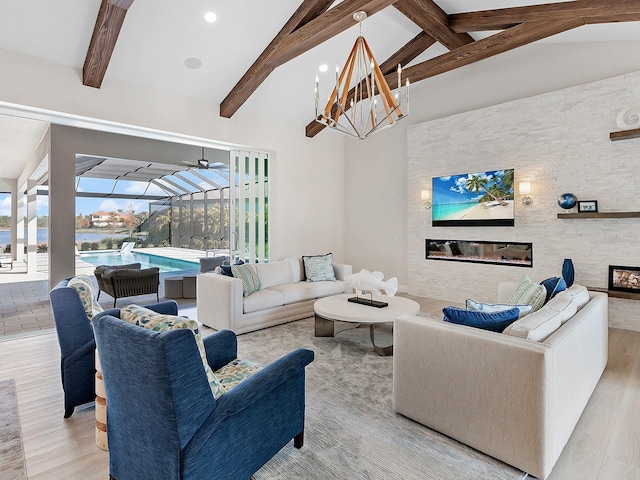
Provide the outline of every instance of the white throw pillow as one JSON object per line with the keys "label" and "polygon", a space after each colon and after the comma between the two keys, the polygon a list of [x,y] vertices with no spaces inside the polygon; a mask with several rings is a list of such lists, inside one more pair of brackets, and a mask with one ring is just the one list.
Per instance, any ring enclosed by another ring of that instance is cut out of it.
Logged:
{"label": "white throw pillow", "polygon": [[476,302],[470,299],[467,299],[465,305],[468,310],[480,311],[483,312],[490,313],[508,310],[514,308],[518,308],[519,312],[519,317],[517,318],[522,318],[531,312],[532,308],[532,305],[524,304],[519,305],[503,304],[491,304]]}

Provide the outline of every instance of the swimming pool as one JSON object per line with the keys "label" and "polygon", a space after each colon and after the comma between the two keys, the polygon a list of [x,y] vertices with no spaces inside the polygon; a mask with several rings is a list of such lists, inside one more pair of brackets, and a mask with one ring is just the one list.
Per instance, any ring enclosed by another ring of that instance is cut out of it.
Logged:
{"label": "swimming pool", "polygon": [[199,263],[144,253],[134,252],[123,254],[119,252],[93,252],[87,253],[81,252],[80,256],[83,261],[95,265],[111,265],[135,263],[140,263],[142,268],[158,267],[162,273],[199,269]]}

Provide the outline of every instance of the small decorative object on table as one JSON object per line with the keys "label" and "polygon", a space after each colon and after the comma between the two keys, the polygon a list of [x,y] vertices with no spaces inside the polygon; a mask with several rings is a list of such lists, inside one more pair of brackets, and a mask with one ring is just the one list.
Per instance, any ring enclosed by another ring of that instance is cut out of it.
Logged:
{"label": "small decorative object on table", "polygon": [[558,201],[558,205],[562,208],[566,210],[568,210],[574,207],[575,207],[576,203],[577,203],[577,199],[575,195],[571,193],[564,193],[559,196]]}
{"label": "small decorative object on table", "polygon": [[591,212],[593,213],[598,212],[597,202],[596,200],[592,200],[590,201],[578,201],[578,211],[581,212]]}
{"label": "small decorative object on table", "polygon": [[[380,295],[383,290],[388,297],[394,296],[397,291],[398,283],[396,276],[386,281],[383,281],[384,275],[378,271],[371,272],[363,268],[359,273],[346,276],[345,283],[356,291],[356,296],[348,298],[349,303],[350,302],[381,308],[388,306],[387,302],[373,300],[373,295]],[[370,298],[364,298],[360,296],[368,293]]]}

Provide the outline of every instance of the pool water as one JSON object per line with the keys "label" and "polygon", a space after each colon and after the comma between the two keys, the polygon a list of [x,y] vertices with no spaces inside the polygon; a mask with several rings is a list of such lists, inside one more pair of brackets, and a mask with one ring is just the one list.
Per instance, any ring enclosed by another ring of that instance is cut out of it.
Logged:
{"label": "pool water", "polygon": [[124,254],[117,252],[105,252],[95,253],[80,253],[81,260],[94,265],[113,265],[133,263],[140,263],[142,268],[158,267],[162,273],[199,269],[199,263],[143,253],[135,252]]}

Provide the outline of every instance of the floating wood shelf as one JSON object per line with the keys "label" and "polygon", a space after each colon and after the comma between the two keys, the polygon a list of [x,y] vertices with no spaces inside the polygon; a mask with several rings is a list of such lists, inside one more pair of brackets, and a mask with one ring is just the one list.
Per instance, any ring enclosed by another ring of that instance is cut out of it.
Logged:
{"label": "floating wood shelf", "polygon": [[595,287],[586,287],[588,290],[593,291],[607,293],[609,297],[636,300],[640,300],[640,293],[626,292],[617,291],[613,290],[608,290],[607,288]]}
{"label": "floating wood shelf", "polygon": [[613,132],[610,133],[610,140],[613,141],[622,140],[627,139],[640,138],[640,127],[635,129]]}
{"label": "floating wood shelf", "polygon": [[560,219],[586,219],[609,218],[640,218],[640,212],[582,212],[578,213],[558,213],[557,216]]}

